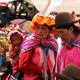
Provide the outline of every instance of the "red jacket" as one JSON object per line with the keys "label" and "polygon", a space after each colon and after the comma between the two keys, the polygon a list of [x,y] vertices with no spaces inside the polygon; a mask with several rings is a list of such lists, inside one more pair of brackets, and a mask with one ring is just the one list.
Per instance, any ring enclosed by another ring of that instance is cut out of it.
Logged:
{"label": "red jacket", "polygon": [[30,51],[25,52],[21,54],[20,53],[19,60],[19,67],[20,69],[28,74],[35,74],[33,75],[37,74],[40,75],[41,73],[42,67],[40,65],[40,67],[35,64],[33,64],[31,60],[32,60],[33,55],[32,52],[31,54],[32,50],[28,50]]}
{"label": "red jacket", "polygon": [[[52,79],[53,77],[52,75],[53,69],[55,66],[55,54],[56,54],[52,48],[53,44],[56,46],[56,43],[53,37],[51,37],[48,39],[46,40],[45,38],[41,43],[40,45],[40,40],[40,39],[33,35],[32,35],[28,37],[23,41],[23,42],[21,46],[19,57],[19,67],[24,73],[24,80],[36,80],[41,74],[42,78],[44,76],[46,76],[45,72],[50,71],[51,75],[51,79],[49,80],[54,80]],[[49,46],[49,50],[48,48],[49,51],[48,54],[46,53],[44,48],[43,48],[45,46]],[[45,45],[43,47],[41,45]]]}

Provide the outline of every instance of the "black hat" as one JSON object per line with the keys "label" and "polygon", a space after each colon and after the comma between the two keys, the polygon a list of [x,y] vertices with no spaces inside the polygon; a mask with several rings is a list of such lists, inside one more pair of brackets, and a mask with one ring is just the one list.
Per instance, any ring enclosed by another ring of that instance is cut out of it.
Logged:
{"label": "black hat", "polygon": [[[66,12],[61,12],[63,13],[59,13],[55,18],[55,24],[56,28],[66,28],[70,26],[67,24],[69,24],[73,22],[73,20],[71,14]],[[69,26],[65,26],[67,25],[68,25]]]}

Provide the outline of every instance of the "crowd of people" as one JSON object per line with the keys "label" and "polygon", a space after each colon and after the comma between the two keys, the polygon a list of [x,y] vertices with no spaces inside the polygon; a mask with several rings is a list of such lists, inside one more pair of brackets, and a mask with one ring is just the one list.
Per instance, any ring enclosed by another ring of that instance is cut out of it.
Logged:
{"label": "crowd of people", "polygon": [[[10,75],[5,79],[10,80],[9,78],[9,76],[13,76],[15,80],[50,80],[76,80],[80,79],[80,73],[78,73],[78,77],[77,77],[74,79],[73,74],[71,75],[67,75],[67,71],[65,74],[63,73],[66,68],[71,65],[73,65],[79,69],[80,67],[80,60],[79,62],[80,56],[80,21],[77,17],[76,14],[67,12],[61,12],[56,15],[55,18],[54,18],[50,16],[46,16],[39,14],[35,15],[32,20],[29,26],[28,27],[32,32],[32,33],[28,35],[29,34],[24,35],[23,31],[19,30],[20,29],[14,30],[16,29],[11,30],[8,34],[7,37],[9,44],[9,55],[11,67],[11,73],[8,74]],[[0,48],[0,66],[1,68],[4,58],[4,50],[1,45]],[[61,47],[59,47],[59,45],[57,41],[58,37],[61,38]],[[76,73],[72,71],[71,73]],[[71,70],[72,69],[68,70],[71,71]],[[61,76],[63,77],[60,77]]]}

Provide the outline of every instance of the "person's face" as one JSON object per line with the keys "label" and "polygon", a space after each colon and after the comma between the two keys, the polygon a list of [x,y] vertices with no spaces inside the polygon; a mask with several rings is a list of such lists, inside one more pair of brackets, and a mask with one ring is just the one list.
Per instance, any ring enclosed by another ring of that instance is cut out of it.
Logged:
{"label": "person's face", "polygon": [[57,35],[61,37],[63,41],[67,42],[74,39],[74,36],[72,30],[68,29],[70,30],[66,29],[57,29],[58,33]]}
{"label": "person's face", "polygon": [[48,38],[46,37],[49,35],[50,29],[45,25],[37,25],[36,30],[36,32],[40,39]]}
{"label": "person's face", "polygon": [[12,36],[11,39],[11,43],[16,46],[18,46],[21,42],[21,36],[20,36],[17,34],[16,34]]}

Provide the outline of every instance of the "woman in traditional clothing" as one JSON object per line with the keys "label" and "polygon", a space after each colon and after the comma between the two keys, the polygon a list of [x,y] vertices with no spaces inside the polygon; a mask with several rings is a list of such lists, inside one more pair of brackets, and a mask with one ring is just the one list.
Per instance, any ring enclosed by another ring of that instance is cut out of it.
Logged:
{"label": "woman in traditional clothing", "polygon": [[56,70],[59,74],[60,73],[64,70],[64,67],[65,69],[68,65],[73,64],[76,66],[80,67],[80,25],[79,21],[76,16],[75,14],[71,14],[66,12],[61,12],[63,13],[59,13],[56,17],[55,19],[55,23],[58,33],[58,34],[62,39],[63,40],[62,47],[60,51],[57,56],[57,60],[56,64],[57,62]]}
{"label": "woman in traditional clothing", "polygon": [[53,35],[51,35],[53,31],[53,27],[52,24],[53,26],[55,22],[53,18],[49,17],[41,16],[42,15],[38,15],[34,16],[34,17],[29,27],[33,32],[31,35],[24,40],[21,46],[20,56],[19,57],[19,67],[24,73],[24,80],[36,80],[40,79],[42,80],[43,77],[43,80],[53,80],[53,72],[55,68],[55,61],[57,49],[57,45],[56,40]]}

